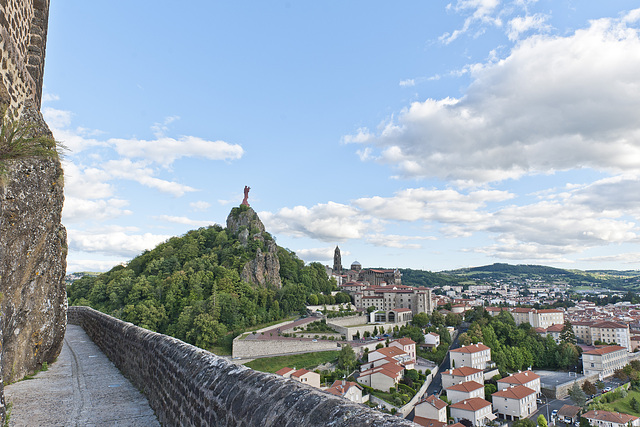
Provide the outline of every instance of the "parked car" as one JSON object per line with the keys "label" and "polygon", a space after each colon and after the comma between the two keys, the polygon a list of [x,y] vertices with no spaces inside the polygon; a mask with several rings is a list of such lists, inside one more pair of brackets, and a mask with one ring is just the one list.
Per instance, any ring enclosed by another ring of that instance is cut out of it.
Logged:
{"label": "parked car", "polygon": [[552,419],[553,418],[557,416],[558,410],[556,409],[554,409],[551,414]]}
{"label": "parked car", "polygon": [[603,389],[603,393],[605,393],[610,391],[613,389],[610,387],[606,387]]}

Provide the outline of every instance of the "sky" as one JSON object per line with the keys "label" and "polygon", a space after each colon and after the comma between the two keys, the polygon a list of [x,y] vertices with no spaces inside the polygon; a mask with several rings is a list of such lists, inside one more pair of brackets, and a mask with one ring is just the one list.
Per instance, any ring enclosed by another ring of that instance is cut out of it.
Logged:
{"label": "sky", "polygon": [[224,222],[231,209],[242,201],[244,185],[250,186],[249,202],[279,245],[294,251],[303,261],[330,264],[337,244],[345,267],[357,260],[365,267],[406,268],[440,271],[495,263],[540,264],[563,268],[636,270],[640,260],[640,13],[636,1],[571,0],[343,1],[270,1],[63,0],[51,2],[42,111],[57,140],[65,144],[65,202],[62,216],[69,238],[68,271],[104,271],[191,229]]}

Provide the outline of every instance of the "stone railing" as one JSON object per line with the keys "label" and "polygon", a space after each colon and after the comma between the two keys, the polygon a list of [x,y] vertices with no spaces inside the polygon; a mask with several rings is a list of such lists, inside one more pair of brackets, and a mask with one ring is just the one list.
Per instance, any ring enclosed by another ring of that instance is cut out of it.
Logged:
{"label": "stone railing", "polygon": [[68,313],[69,323],[81,325],[90,337],[132,383],[146,395],[159,420],[163,425],[256,426],[414,426],[412,422],[381,413],[280,376],[255,371],[243,366],[236,366],[225,359],[171,337],[149,331],[86,307],[70,307]]}

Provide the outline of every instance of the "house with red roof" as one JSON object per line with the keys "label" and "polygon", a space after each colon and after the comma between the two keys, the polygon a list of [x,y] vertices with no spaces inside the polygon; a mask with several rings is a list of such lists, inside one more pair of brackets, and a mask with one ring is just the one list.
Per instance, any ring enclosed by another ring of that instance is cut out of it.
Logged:
{"label": "house with red roof", "polygon": [[301,383],[309,385],[316,388],[320,388],[320,374],[315,372],[304,369],[298,370],[286,367],[275,372],[275,374],[297,381]]}
{"label": "house with red roof", "polygon": [[362,390],[363,388],[358,383],[342,380],[336,380],[328,389],[324,390],[329,393],[349,400],[355,403],[363,403]]}
{"label": "house with red roof", "polygon": [[508,420],[517,420],[525,418],[537,411],[536,391],[527,387],[521,385],[517,385],[499,391],[492,394],[492,402],[494,410],[503,417]]}
{"label": "house with red roof", "polygon": [[617,369],[623,368],[628,362],[628,356],[627,347],[615,345],[597,348],[583,353],[582,358],[584,375],[587,376],[598,374],[601,379],[613,375]]}
{"label": "house with red roof", "polygon": [[588,420],[591,425],[597,427],[628,427],[626,426],[640,427],[640,419],[637,417],[632,415],[616,412],[612,412],[600,410],[593,410],[585,413],[581,416]]}
{"label": "house with red roof", "polygon": [[415,405],[415,415],[428,419],[436,420],[446,424],[447,420],[447,410],[446,412],[447,403],[434,395],[430,395],[422,399]]}
{"label": "house with red roof", "polygon": [[534,373],[533,371],[528,370],[521,372],[515,373],[507,377],[501,379],[497,381],[497,385],[498,391],[506,389],[512,386],[521,385],[527,387],[536,391],[536,395],[540,395],[541,392],[540,387],[540,376]]}
{"label": "house with red roof", "polygon": [[488,422],[497,418],[492,411],[492,404],[484,399],[476,397],[455,403],[450,406],[450,413],[455,422],[458,423],[467,420],[471,422],[473,426],[485,426]]}
{"label": "house with red roof", "polygon": [[481,384],[475,381],[470,381],[456,384],[446,388],[447,397],[452,403],[456,403],[460,401],[470,399],[475,397],[482,398],[485,396],[483,383]]}
{"label": "house with red roof", "polygon": [[391,387],[395,387],[403,377],[404,367],[391,363],[386,363],[386,364],[369,369],[361,372],[357,380],[360,384],[366,385],[378,390],[388,391]]}
{"label": "house with red roof", "polygon": [[472,381],[483,384],[484,380],[483,370],[470,367],[462,367],[444,371],[441,373],[442,381],[442,385],[445,389],[453,385],[465,382]]}
{"label": "house with red roof", "polygon": [[483,370],[489,367],[491,363],[491,349],[487,346],[480,342],[476,344],[464,345],[459,348],[450,350],[449,352],[451,367],[470,367]]}
{"label": "house with red roof", "polygon": [[402,350],[410,356],[415,363],[416,357],[416,342],[411,339],[407,337],[402,337],[404,338],[397,339],[389,343],[389,347],[396,347]]}

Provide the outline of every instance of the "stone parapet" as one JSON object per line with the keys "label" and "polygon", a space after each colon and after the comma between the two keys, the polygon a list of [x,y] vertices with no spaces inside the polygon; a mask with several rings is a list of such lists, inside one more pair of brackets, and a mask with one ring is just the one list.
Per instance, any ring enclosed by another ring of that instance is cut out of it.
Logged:
{"label": "stone parapet", "polygon": [[171,337],[149,331],[86,307],[70,307],[68,313],[69,323],[81,325],[91,338],[122,372],[146,395],[160,422],[164,425],[199,426],[330,426],[416,426],[412,422],[374,411],[369,408],[323,392],[306,385],[272,374],[261,373],[242,366],[237,366],[220,357]]}

